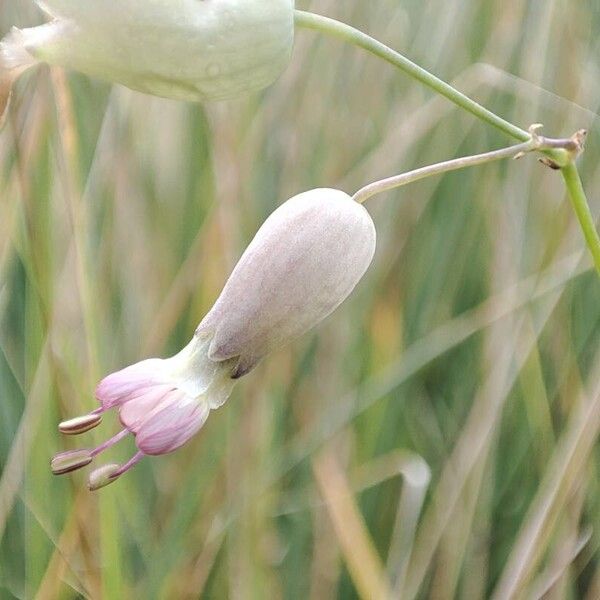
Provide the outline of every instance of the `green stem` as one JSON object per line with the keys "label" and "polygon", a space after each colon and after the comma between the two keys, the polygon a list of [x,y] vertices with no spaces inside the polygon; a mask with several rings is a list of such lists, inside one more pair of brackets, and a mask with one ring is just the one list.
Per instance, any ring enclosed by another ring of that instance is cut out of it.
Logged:
{"label": "green stem", "polygon": [[589,207],[588,203],[577,168],[573,162],[560,169],[568,192],[570,201],[577,216],[587,244],[593,258],[596,270],[600,275],[600,238],[596,229],[593,217]]}
{"label": "green stem", "polygon": [[[460,92],[453,87],[394,50],[361,31],[349,25],[324,16],[304,11],[295,10],[295,23],[297,27],[315,30],[335,37],[361,48],[386,61],[475,116],[520,142],[527,142],[530,137],[528,132],[507,121]],[[563,149],[547,149],[543,151],[553,162],[561,168],[570,199],[576,213],[597,270],[600,275],[600,242],[576,166],[573,162],[573,155]]]}
{"label": "green stem", "polygon": [[536,149],[532,140],[524,143],[493,151],[471,156],[462,157],[426,166],[372,183],[362,188],[354,194],[353,199],[359,203],[363,203],[373,196],[420,180],[428,177],[507,158],[515,158],[518,154],[532,151]]}
{"label": "green stem", "polygon": [[331,35],[363,49],[393,65],[480,119],[484,120],[509,136],[523,142],[527,141],[530,137],[528,132],[514,125],[492,112],[457,90],[453,87],[397,52],[363,32],[345,23],[320,15],[295,9],[295,20],[296,26],[314,30]]}

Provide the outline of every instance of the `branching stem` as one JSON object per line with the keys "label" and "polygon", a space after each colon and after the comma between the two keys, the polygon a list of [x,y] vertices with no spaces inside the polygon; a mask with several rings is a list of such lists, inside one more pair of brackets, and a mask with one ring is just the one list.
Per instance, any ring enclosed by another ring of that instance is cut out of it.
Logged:
{"label": "branching stem", "polygon": [[580,131],[570,138],[564,139],[558,139],[546,138],[538,135],[539,125],[533,125],[529,131],[529,140],[523,143],[484,153],[450,160],[419,168],[415,170],[374,182],[360,189],[353,197],[356,202],[363,203],[374,195],[406,185],[428,177],[508,158],[519,158],[528,153],[536,151],[542,152],[549,149],[559,149],[575,155],[581,152],[584,132]]}
{"label": "branching stem", "polygon": [[[295,26],[321,32],[355,45],[386,61],[410,76],[451,101],[461,108],[527,146],[531,141],[531,134],[506,120],[484,107],[409,59],[363,32],[345,23],[320,15],[304,11],[295,10]],[[600,241],[583,187],[574,161],[579,151],[575,152],[559,143],[558,147],[550,144],[541,149],[548,158],[545,163],[553,168],[560,169],[570,198],[598,272],[600,275]],[[511,148],[434,165],[372,184],[357,193],[355,197],[362,202],[372,195],[431,175],[475,165],[510,156],[515,150],[519,152],[519,145]]]}

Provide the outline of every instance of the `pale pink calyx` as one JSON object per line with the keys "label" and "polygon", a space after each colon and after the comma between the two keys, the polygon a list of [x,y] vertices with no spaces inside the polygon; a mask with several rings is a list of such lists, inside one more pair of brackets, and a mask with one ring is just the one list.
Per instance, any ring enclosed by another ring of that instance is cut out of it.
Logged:
{"label": "pale pink calyx", "polygon": [[235,267],[217,301],[198,327],[197,334],[212,336],[208,356],[216,361],[236,358],[237,364],[234,377],[244,376],[267,354],[301,336],[328,316],[347,298],[364,274],[373,259],[376,243],[376,233],[372,219],[364,207],[341,190],[322,188],[302,193],[290,199],[273,212],[261,227]]}

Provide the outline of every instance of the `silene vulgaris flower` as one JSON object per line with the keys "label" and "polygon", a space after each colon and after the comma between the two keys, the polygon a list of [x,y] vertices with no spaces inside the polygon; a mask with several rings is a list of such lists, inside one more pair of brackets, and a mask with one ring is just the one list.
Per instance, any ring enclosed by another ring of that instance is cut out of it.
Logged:
{"label": "silene vulgaris flower", "polygon": [[294,35],[294,0],[35,0],[41,8],[52,20],[41,26],[21,30],[14,28],[0,43],[0,120],[6,111],[13,83],[26,70],[40,62],[61,66],[157,96],[189,101],[199,101],[229,98],[270,85],[285,68],[290,58]]}
{"label": "silene vulgaris flower", "polygon": [[124,465],[109,464],[92,471],[88,487],[93,490],[113,482],[146,455],[161,455],[175,450],[187,442],[204,424],[211,410],[219,408],[229,397],[236,381],[251,371],[264,356],[308,331],[335,310],[348,296],[365,273],[373,257],[376,241],[375,227],[366,209],[342,191],[331,189],[317,189],[294,196],[273,212],[259,230],[234,269],[213,307],[201,322],[189,344],[175,356],[167,359],[147,359],[105,377],[95,390],[100,407],[86,415],[61,423],[58,430],[66,434],[81,434],[98,425],[104,412],[113,409],[118,411],[123,430],[97,448],[63,452],[52,458],[52,471],[57,474],[67,473],[87,465],[101,452],[130,434],[134,436],[138,452]]}

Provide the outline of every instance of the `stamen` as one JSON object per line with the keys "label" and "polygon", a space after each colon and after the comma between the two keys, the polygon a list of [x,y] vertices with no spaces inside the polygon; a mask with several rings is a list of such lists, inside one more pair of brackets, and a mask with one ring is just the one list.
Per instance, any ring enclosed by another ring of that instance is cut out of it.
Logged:
{"label": "stamen", "polygon": [[91,491],[95,491],[110,484],[118,478],[114,475],[120,468],[119,464],[113,463],[111,464],[106,464],[91,472],[88,479],[88,489]]}
{"label": "stamen", "polygon": [[102,414],[96,410],[94,412],[65,421],[61,422],[58,427],[60,432],[66,435],[76,435],[84,433],[98,426],[102,420]]}
{"label": "stamen", "polygon": [[88,479],[88,489],[91,491],[95,491],[104,487],[114,482],[123,474],[130,469],[145,456],[143,452],[137,452],[131,459],[121,466],[113,463],[102,466],[92,472]]}
{"label": "stamen", "polygon": [[137,464],[145,455],[142,451],[138,451],[134,456],[117,470],[111,477],[116,478],[123,474]]}
{"label": "stamen", "polygon": [[109,448],[128,435],[129,433],[128,429],[123,429],[123,430],[91,451],[91,455],[93,458],[105,450]]}
{"label": "stamen", "polygon": [[51,469],[54,475],[66,474],[81,468],[92,462],[92,452],[88,449],[80,449],[78,450],[65,451],[54,456],[51,461]]}

